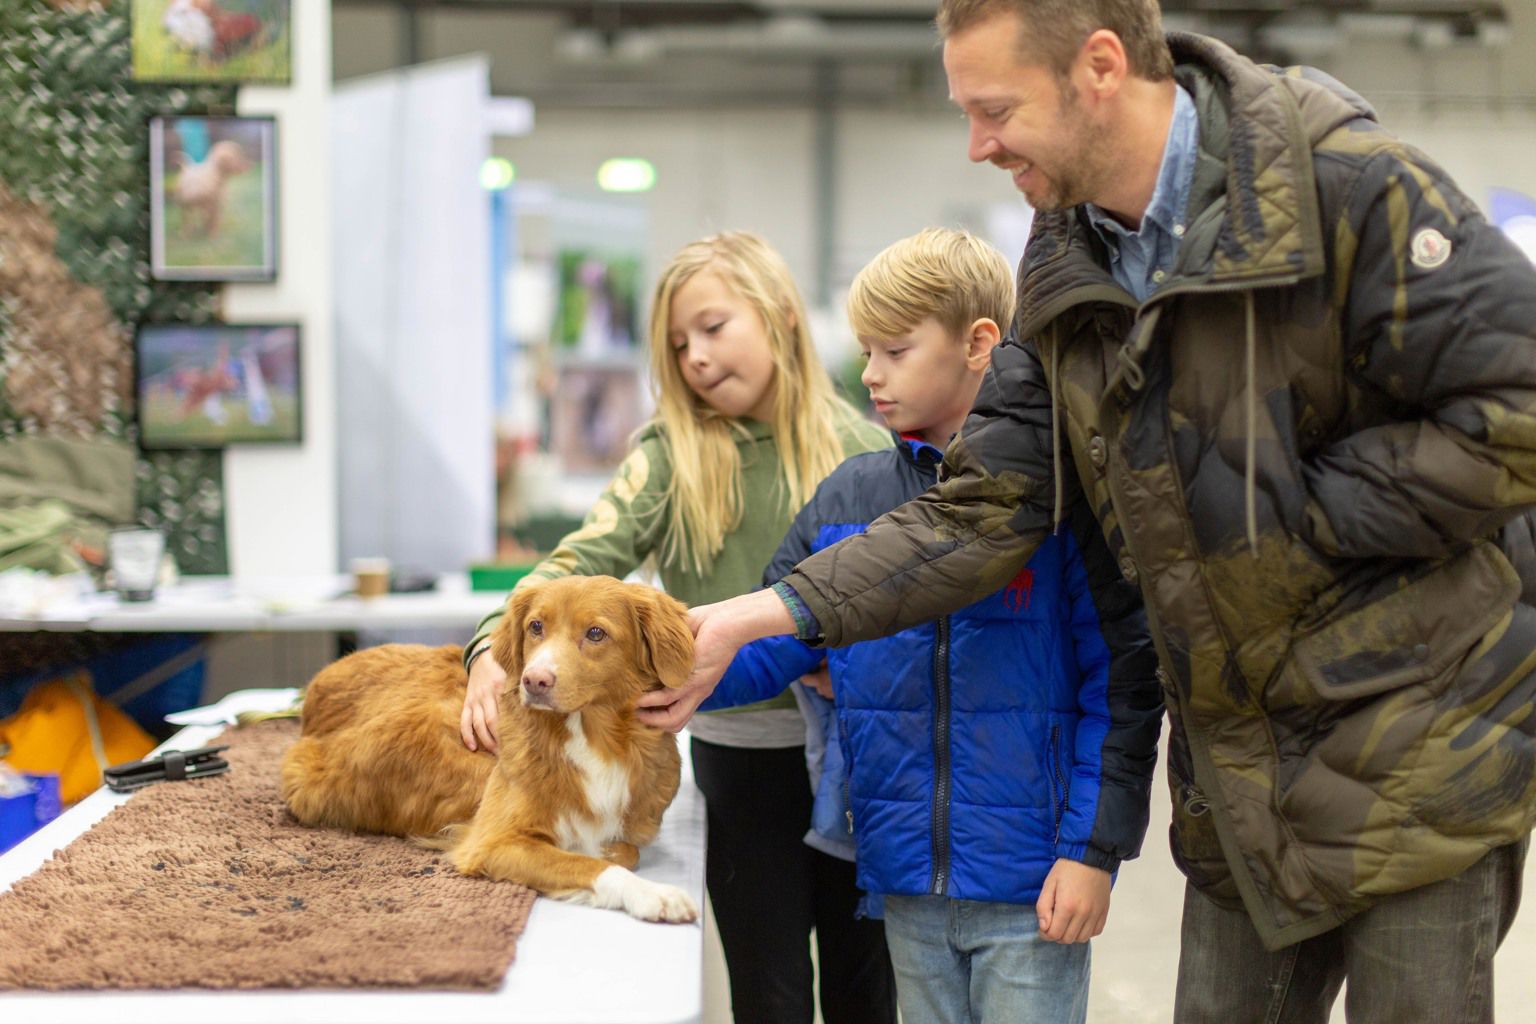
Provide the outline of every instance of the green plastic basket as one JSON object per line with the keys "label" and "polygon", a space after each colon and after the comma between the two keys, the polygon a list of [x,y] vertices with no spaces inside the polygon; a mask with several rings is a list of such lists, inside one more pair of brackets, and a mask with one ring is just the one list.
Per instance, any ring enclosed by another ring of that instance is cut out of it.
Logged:
{"label": "green plastic basket", "polygon": [[534,568],[534,564],[479,564],[470,566],[468,570],[471,590],[477,592],[504,592],[509,591]]}

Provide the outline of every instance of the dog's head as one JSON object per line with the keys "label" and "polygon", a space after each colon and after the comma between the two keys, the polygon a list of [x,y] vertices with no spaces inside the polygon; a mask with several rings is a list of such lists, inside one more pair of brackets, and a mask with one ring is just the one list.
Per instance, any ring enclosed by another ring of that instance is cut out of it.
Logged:
{"label": "dog's head", "polygon": [[239,142],[226,139],[216,143],[210,148],[207,161],[216,168],[221,177],[228,178],[248,170],[252,166]]}
{"label": "dog's head", "polygon": [[565,714],[591,706],[629,707],[645,690],[680,686],[692,669],[694,647],[683,603],[647,585],[623,583],[610,577],[571,576],[526,585],[515,591],[493,636],[492,654],[505,669],[521,705]]}

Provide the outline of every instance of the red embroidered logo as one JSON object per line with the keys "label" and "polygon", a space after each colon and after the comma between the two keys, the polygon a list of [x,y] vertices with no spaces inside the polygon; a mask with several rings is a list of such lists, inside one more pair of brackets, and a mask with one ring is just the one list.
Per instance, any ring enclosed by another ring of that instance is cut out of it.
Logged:
{"label": "red embroidered logo", "polygon": [[1005,589],[1003,597],[1005,605],[1016,613],[1029,607],[1032,596],[1034,574],[1032,569],[1026,567],[1018,573]]}

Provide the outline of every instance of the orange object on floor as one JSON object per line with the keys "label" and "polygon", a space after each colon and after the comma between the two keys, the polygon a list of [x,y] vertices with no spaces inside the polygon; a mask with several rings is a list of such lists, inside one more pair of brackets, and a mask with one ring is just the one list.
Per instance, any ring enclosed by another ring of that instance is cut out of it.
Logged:
{"label": "orange object on floor", "polygon": [[83,670],[39,683],[30,690],[16,714],[0,722],[0,757],[18,771],[60,775],[60,797],[65,804],[72,804],[101,786],[103,769],[114,764],[140,759],[155,747],[157,742],[127,715],[95,693],[89,673]]}

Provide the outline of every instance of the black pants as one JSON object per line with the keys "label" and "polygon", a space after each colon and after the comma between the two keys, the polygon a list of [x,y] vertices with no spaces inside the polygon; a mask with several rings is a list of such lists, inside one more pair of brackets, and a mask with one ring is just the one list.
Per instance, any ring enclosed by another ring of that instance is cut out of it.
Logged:
{"label": "black pants", "polygon": [[735,748],[709,743],[691,739],[693,772],[706,801],[708,831],[706,881],[722,941],[730,981],[733,1016],[737,1024],[810,1024],[814,1016],[809,939],[813,927],[817,936],[822,1014],[826,1024],[894,1024],[897,1015],[894,982],[881,921],[854,918],[859,897],[853,865],[805,846],[803,838],[810,824],[812,798],[802,747],[766,749]]}

